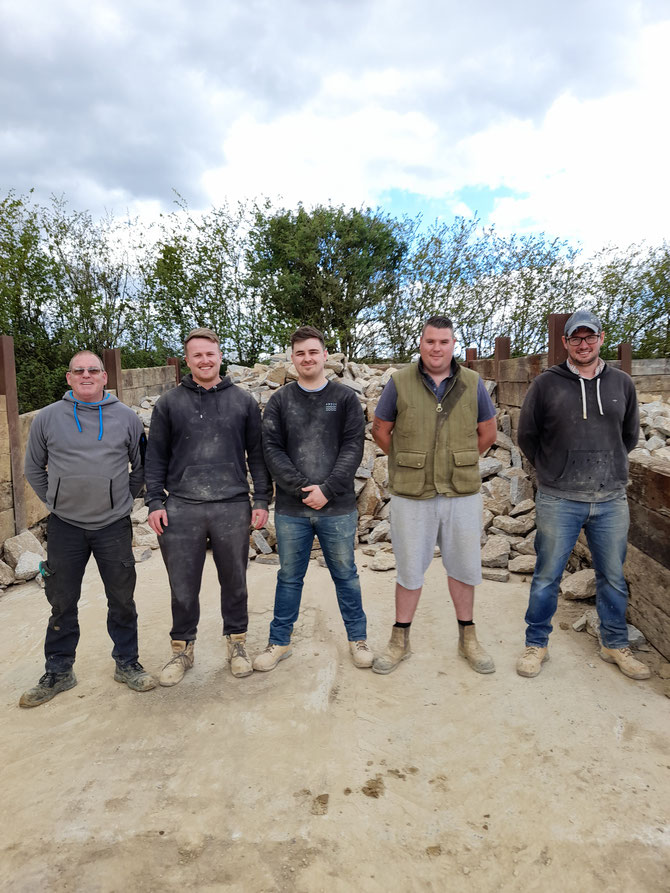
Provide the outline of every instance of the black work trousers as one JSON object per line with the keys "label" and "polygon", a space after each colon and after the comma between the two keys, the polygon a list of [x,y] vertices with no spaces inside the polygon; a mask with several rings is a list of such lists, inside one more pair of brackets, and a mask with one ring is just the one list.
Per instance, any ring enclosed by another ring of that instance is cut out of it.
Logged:
{"label": "black work trousers", "polygon": [[52,513],[47,521],[47,563],[45,579],[45,592],[52,609],[46,632],[45,645],[46,671],[60,673],[70,670],[74,662],[80,634],[78,611],[82,580],[89,558],[93,553],[103,582],[108,603],[107,628],[113,643],[112,656],[118,664],[132,663],[138,659],[137,614],[134,601],[134,592],[136,580],[135,563],[132,551],[132,525],[128,516],[106,527],[95,530],[87,530],[65,522]]}
{"label": "black work trousers", "polygon": [[211,502],[191,503],[170,494],[165,505],[168,517],[168,526],[158,539],[170,581],[173,624],[170,635],[172,640],[193,641],[196,637],[200,613],[199,596],[208,537],[210,542],[220,585],[221,610],[224,634],[236,634],[246,632],[248,624],[246,572],[248,562],[251,509],[249,502]]}

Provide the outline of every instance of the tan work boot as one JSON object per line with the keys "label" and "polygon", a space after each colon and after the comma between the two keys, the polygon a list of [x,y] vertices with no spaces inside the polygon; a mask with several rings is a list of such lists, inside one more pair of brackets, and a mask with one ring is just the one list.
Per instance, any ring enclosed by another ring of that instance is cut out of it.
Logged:
{"label": "tan work boot", "polygon": [[617,664],[622,673],[628,677],[637,680],[649,679],[651,673],[650,669],[643,663],[635,658],[632,653],[630,647],[618,648],[609,649],[603,646],[600,652],[600,656],[605,662]]}
{"label": "tan work boot", "polygon": [[392,672],[403,661],[407,659],[411,656],[410,641],[409,635],[410,631],[409,627],[405,628],[393,626],[391,636],[388,644],[387,649],[384,653],[375,657],[372,664],[372,671],[379,674],[387,674]]}
{"label": "tan work boot", "polygon": [[467,660],[472,669],[481,674],[487,674],[495,672],[495,666],[492,659],[480,644],[477,639],[476,634],[475,625],[461,626],[459,623],[459,633],[458,654]]}
{"label": "tan work boot", "polygon": [[517,659],[517,673],[522,676],[527,677],[536,677],[540,672],[542,667],[542,663],[549,660],[548,647],[532,646],[526,646],[523,654]]}
{"label": "tan work boot", "polygon": [[349,641],[349,647],[354,665],[359,668],[371,668],[374,656],[372,651],[369,647],[366,640]]}
{"label": "tan work boot", "polygon": [[159,681],[161,686],[169,687],[177,684],[183,679],[185,672],[193,666],[194,662],[194,641],[187,642],[182,640],[172,640],[171,644],[173,655],[171,659],[164,667],[160,675]]}
{"label": "tan work boot", "polygon": [[280,661],[290,657],[292,652],[290,645],[284,646],[269,643],[265,650],[255,657],[253,664],[253,669],[259,671],[265,672],[273,670]]}
{"label": "tan work boot", "polygon": [[246,651],[246,633],[234,634],[226,635],[228,655],[232,675],[236,677],[245,677],[252,674],[253,670],[251,661]]}

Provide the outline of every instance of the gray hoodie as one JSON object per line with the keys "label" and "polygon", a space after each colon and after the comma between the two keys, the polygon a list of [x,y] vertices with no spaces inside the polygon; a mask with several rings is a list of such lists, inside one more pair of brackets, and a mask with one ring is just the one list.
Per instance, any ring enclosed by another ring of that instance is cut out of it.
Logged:
{"label": "gray hoodie", "polygon": [[135,413],[115,396],[106,392],[99,403],[84,403],[75,399],[71,390],[65,393],[63,399],[42,409],[32,423],[25,459],[25,476],[46,507],[64,521],[85,529],[101,529],[129,514],[134,497],[138,495],[144,483],[143,459],[146,440],[142,424]]}

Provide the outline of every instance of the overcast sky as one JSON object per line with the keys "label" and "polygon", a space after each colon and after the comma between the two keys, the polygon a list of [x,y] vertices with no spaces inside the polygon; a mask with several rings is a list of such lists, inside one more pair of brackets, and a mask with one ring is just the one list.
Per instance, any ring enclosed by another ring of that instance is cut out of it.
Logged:
{"label": "overcast sky", "polygon": [[74,208],[150,215],[172,207],[175,188],[195,210],[240,197],[268,196],[286,206],[323,202],[379,206],[394,214],[422,212],[428,220],[476,213],[505,232],[543,231],[596,247],[606,242],[657,241],[668,236],[669,172],[670,3],[665,0],[533,0],[246,0],[58,0],[0,0],[0,189],[24,193],[33,186],[40,201],[63,193]]}

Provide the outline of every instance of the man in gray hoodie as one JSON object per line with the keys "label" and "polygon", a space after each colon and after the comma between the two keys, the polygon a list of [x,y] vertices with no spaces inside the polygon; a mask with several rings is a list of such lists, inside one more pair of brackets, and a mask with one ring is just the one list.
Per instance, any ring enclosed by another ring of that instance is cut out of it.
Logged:
{"label": "man in gray hoodie", "polygon": [[630,652],[625,615],[629,591],[623,574],[629,524],[628,504],[625,491],[628,475],[628,453],[638,444],[639,415],[634,383],[627,374],[605,363],[598,355],[605,336],[599,319],[588,310],[579,309],[566,321],[563,342],[568,354],[566,362],[547,369],[532,382],[524,401],[519,418],[518,441],[521,449],[536,470],[538,484],[535,550],[537,557],[526,618],[526,649],[517,661],[517,672],[524,677],[537,676],[548,657],[548,644],[561,576],[582,528],[586,533],[596,577],[596,601],[602,644],[599,656],[633,679],[647,679],[651,671]]}
{"label": "man in gray hoodie", "polygon": [[21,707],[35,707],[78,684],[72,669],[79,637],[78,606],[83,575],[91,553],[95,558],[105,588],[108,604],[107,628],[114,644],[112,655],[116,663],[114,679],[139,692],[154,689],[156,682],[138,662],[137,616],[134,599],[136,577],[132,547],[132,527],[129,515],[133,501],[143,487],[144,429],[135,413],[103,388],[108,380],[101,359],[93,353],[85,351],[73,355],[66,377],[70,388],[61,400],[42,409],[31,426],[25,461],[25,477],[50,511],[47,524],[47,561],[41,565],[46,595],[52,609],[45,640],[46,671],[35,687],[25,692],[19,701]]}

